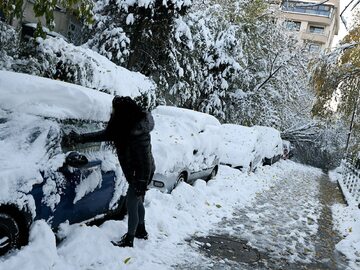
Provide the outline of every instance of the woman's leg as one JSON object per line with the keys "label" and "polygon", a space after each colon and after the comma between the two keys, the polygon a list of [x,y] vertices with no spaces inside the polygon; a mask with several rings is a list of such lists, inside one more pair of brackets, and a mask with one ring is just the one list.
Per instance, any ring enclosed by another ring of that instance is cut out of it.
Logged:
{"label": "woman's leg", "polygon": [[138,204],[138,224],[144,224],[145,214],[145,210],[143,202],[144,202],[144,196],[142,196]]}
{"label": "woman's leg", "polygon": [[[143,206],[141,199],[136,196],[134,189],[130,184],[127,193],[127,200],[128,220],[128,234],[133,235],[135,235],[135,232],[139,222],[139,212],[140,204]],[[144,215],[140,214],[140,218],[142,218],[142,222],[144,219]]]}

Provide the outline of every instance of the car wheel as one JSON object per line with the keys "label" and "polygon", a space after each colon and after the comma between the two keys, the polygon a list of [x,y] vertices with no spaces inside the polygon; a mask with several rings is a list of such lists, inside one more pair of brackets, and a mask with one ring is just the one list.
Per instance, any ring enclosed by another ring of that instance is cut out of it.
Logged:
{"label": "car wheel", "polygon": [[20,246],[20,231],[19,226],[15,219],[11,216],[5,213],[0,213],[0,255],[2,255],[6,253],[10,250],[16,248]]}
{"label": "car wheel", "polygon": [[175,187],[182,182],[187,182],[187,176],[186,172],[181,172],[183,173],[180,173],[176,181]]}
{"label": "car wheel", "polygon": [[219,167],[215,166],[211,173],[206,180],[206,182],[210,180],[215,178],[217,174],[218,170],[218,168]]}

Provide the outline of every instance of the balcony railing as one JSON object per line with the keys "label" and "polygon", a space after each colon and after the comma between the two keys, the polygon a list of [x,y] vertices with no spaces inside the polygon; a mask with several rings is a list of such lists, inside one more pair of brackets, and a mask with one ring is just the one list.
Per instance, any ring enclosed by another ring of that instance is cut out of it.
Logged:
{"label": "balcony railing", "polygon": [[331,17],[333,7],[329,5],[310,3],[303,2],[299,1],[284,1],[281,7],[282,10],[286,12],[291,12],[309,15],[313,15],[327,17]]}
{"label": "balcony railing", "polygon": [[342,161],[341,165],[342,169],[342,176],[340,180],[339,179],[339,184],[346,200],[348,204],[348,205],[360,207],[360,169],[355,168],[350,162],[343,160]]}

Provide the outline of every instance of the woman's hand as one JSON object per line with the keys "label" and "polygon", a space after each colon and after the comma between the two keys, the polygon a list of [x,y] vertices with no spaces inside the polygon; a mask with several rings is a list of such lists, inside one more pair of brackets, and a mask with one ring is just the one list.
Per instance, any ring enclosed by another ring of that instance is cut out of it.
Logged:
{"label": "woman's hand", "polygon": [[63,137],[63,142],[64,146],[74,146],[72,145],[80,143],[82,142],[81,135],[76,132],[72,130],[71,132]]}

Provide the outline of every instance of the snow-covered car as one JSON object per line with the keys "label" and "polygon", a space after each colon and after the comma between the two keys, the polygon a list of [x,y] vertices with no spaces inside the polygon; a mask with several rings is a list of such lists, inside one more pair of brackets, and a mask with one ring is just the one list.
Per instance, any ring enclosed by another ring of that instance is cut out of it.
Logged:
{"label": "snow-covered car", "polygon": [[62,134],[74,129],[80,132],[87,132],[102,129],[110,114],[112,96],[101,92],[75,85],[33,76],[4,71],[0,71],[0,231],[0,254],[5,254],[8,250],[26,243],[30,226],[34,220],[45,219],[54,230],[63,222],[75,223],[89,221],[109,215],[121,216],[121,207],[127,185],[116,156],[113,150],[108,148],[105,143],[99,144],[86,144],[80,148],[62,148]]}
{"label": "snow-covered car", "polygon": [[245,171],[253,171],[261,164],[262,158],[260,154],[258,140],[259,134],[254,128],[233,124],[223,124],[221,127],[221,137],[222,135],[220,150],[221,148],[221,155],[220,160],[221,164]]}
{"label": "snow-covered car", "polygon": [[220,147],[221,151],[220,163],[238,169],[249,172],[250,171],[255,171],[257,167],[264,165],[272,164],[278,160],[282,153],[282,142],[279,131],[273,128],[260,126],[249,127],[233,124],[223,124],[221,127],[221,134],[222,138]]}
{"label": "snow-covered car", "polygon": [[291,150],[293,150],[292,146],[290,142],[286,140],[283,140],[283,150],[282,159],[287,160],[285,159],[290,159],[293,155],[293,151]]}
{"label": "snow-covered car", "polygon": [[191,184],[197,179],[201,179],[208,180],[215,177],[218,171],[219,160],[220,124],[216,118],[207,114],[180,108],[168,106],[158,106],[153,112],[155,123],[155,128],[152,134],[152,143],[156,169],[154,177],[150,187],[154,187],[166,192],[170,192],[179,182],[183,181]]}
{"label": "snow-covered car", "polygon": [[259,134],[258,140],[259,148],[262,158],[262,164],[265,165],[271,165],[276,162],[279,161],[283,153],[283,142],[280,135],[280,132],[274,128],[270,127],[260,126],[253,126],[252,128],[256,130]]}

